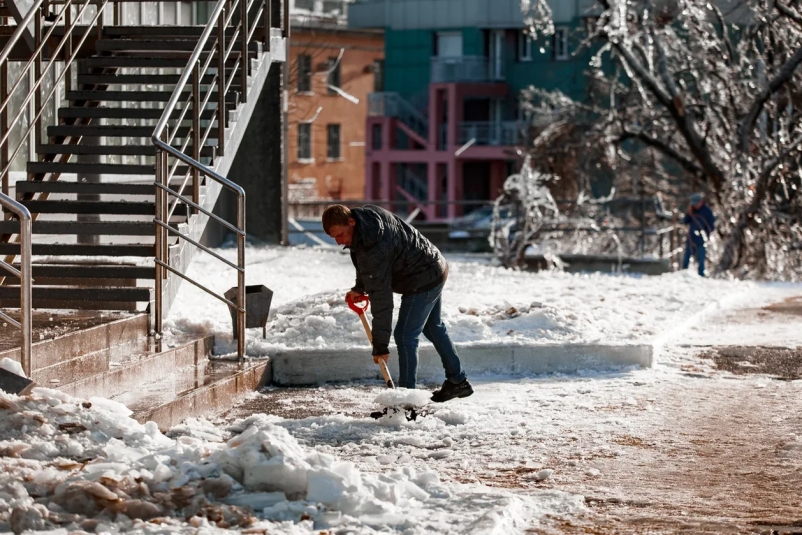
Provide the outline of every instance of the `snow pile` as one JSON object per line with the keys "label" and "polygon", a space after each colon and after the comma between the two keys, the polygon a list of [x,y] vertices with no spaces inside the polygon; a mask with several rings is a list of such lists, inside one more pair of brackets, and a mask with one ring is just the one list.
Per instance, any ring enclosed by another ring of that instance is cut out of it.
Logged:
{"label": "snow pile", "polygon": [[[282,419],[259,414],[238,422],[225,432],[205,421],[190,420],[172,430],[173,439],[162,434],[153,422],[142,425],[130,418],[131,412],[121,404],[100,398],[84,401],[54,390],[38,388],[29,396],[0,395],[0,532],[63,528],[67,530],[150,532],[169,525],[170,532],[194,532],[198,529],[259,529],[287,533],[337,527],[368,532],[374,527],[393,526],[415,533],[440,528],[452,521],[447,515],[431,519],[431,512],[443,508],[455,495],[434,472],[405,466],[398,470],[380,474],[363,473],[351,462],[343,461],[330,454],[303,447],[279,424]],[[535,500],[526,499],[527,509],[545,511]],[[565,498],[579,507],[581,497]],[[497,503],[511,498],[499,493]],[[510,521],[502,514],[501,525]]]}
{"label": "snow pile", "polygon": [[1,368],[9,372],[23,377],[27,377],[25,374],[23,369],[19,362],[11,359],[5,356],[0,362],[0,368]]}
{"label": "snow pile", "polygon": [[[688,270],[657,276],[628,276],[605,274],[570,274],[556,271],[534,272],[517,271],[493,266],[485,258],[449,256],[450,274],[444,292],[442,316],[455,342],[463,344],[614,343],[652,343],[698,319],[707,310],[727,307],[760,298],[768,286],[742,281],[705,279]],[[357,315],[346,306],[344,295],[353,283],[354,271],[348,256],[332,250],[251,248],[247,250],[248,266],[246,271],[248,284],[263,284],[275,291],[266,339],[261,338],[261,329],[249,330],[246,352],[251,356],[270,355],[283,350],[298,348],[340,350],[370,347]],[[203,332],[216,335],[216,354],[234,353],[229,312],[223,304],[191,285],[183,285],[166,324],[166,333]],[[190,267],[190,275],[215,290],[223,292],[235,283],[234,273],[221,272],[202,257]],[[395,295],[397,315],[401,297]],[[232,255],[232,251],[223,248],[221,255]]]}
{"label": "snow pile", "polygon": [[382,392],[374,398],[374,403],[380,406],[410,406],[419,407],[429,404],[431,396],[431,392],[424,390],[400,388],[389,389]]}

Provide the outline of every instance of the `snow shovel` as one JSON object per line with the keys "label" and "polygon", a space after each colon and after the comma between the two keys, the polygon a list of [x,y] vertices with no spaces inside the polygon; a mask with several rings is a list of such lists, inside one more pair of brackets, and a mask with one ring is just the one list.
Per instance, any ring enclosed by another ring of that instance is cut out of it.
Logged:
{"label": "snow shovel", "polygon": [[37,384],[31,380],[25,377],[9,371],[4,368],[0,367],[0,389],[8,393],[21,396],[30,392]]}
{"label": "snow shovel", "polygon": [[[365,296],[356,301],[349,296],[346,300],[349,308],[358,314],[365,330],[368,340],[372,345],[372,332],[365,316],[365,312],[369,303],[369,299]],[[381,372],[388,388],[395,388],[395,386],[389,371],[385,360],[380,358],[378,361]]]}

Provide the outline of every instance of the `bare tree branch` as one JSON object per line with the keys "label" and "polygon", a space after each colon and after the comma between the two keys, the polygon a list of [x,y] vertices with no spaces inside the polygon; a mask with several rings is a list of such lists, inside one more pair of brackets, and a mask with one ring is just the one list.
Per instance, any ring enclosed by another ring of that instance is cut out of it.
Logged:
{"label": "bare tree branch", "polygon": [[802,61],[802,47],[799,47],[796,51],[785,63],[779,70],[776,75],[762,91],[757,95],[739,128],[739,148],[744,153],[748,153],[750,140],[754,125],[766,101],[789,80],[790,80],[796,68]]}
{"label": "bare tree branch", "polygon": [[702,169],[691,161],[691,160],[684,156],[664,142],[650,136],[642,131],[633,131],[625,128],[623,134],[619,137],[619,141],[623,141],[627,139],[635,138],[640,140],[646,144],[658,150],[667,156],[673,159],[689,172],[694,175],[702,173]]}
{"label": "bare tree branch", "polygon": [[793,21],[802,28],[802,16],[800,15],[790,8],[784,5],[780,0],[775,0],[775,7],[784,15]]}
{"label": "bare tree branch", "polygon": [[768,161],[764,166],[760,173],[760,176],[758,180],[763,180],[768,178],[777,166],[781,163],[795,150],[802,144],[802,133],[801,133],[789,143],[778,156]]}

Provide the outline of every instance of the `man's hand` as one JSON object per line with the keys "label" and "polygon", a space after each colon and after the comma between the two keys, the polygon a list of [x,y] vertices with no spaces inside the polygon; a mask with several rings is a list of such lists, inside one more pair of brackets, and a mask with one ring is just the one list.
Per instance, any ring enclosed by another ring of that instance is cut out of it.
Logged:
{"label": "man's hand", "polygon": [[351,290],[347,292],[346,297],[346,301],[350,300],[349,299],[355,303],[359,303],[365,300],[365,294],[352,290]]}
{"label": "man's hand", "polygon": [[379,363],[379,359],[383,359],[386,365],[387,361],[388,362],[390,354],[386,354],[384,355],[377,355],[373,356],[374,363],[378,364]]}

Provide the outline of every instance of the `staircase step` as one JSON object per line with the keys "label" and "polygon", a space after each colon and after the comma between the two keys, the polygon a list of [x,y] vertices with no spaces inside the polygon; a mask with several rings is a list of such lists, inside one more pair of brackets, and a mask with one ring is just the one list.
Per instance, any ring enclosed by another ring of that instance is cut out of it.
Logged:
{"label": "staircase step", "polygon": [[[93,235],[116,236],[155,236],[155,224],[147,221],[71,221],[37,220],[32,222],[32,232],[36,234],[57,235]],[[15,234],[19,232],[20,224],[18,220],[0,221],[0,234]]]}
{"label": "staircase step", "polygon": [[[97,201],[75,200],[24,200],[20,202],[27,207],[31,213],[66,214],[103,214],[126,215],[155,215],[155,204],[154,200],[146,201]],[[176,208],[176,215],[186,215],[185,206],[181,205]]]}
{"label": "staircase step", "polygon": [[[16,188],[18,192],[32,193],[32,192],[88,194],[127,195],[155,195],[155,187],[153,183],[140,184],[104,182],[100,183],[92,182],[42,181],[20,181],[16,183]],[[177,184],[172,187],[177,188],[181,184]],[[191,188],[191,183],[185,187]]]}
{"label": "staircase step", "polygon": [[[79,74],[77,78],[78,84],[95,85],[173,85],[178,84],[181,74],[119,74],[110,73],[106,74]],[[201,84],[210,84],[214,79],[214,75],[207,75],[202,76]],[[227,76],[230,76],[231,69],[228,69]]]}
{"label": "staircase step", "polygon": [[[155,156],[155,145],[150,144],[102,145],[79,145],[57,144],[43,144],[38,146],[37,153],[41,155],[52,154],[94,155],[151,156]],[[201,156],[212,156],[214,153],[214,147],[207,145],[201,149]],[[180,146],[175,148],[180,151]]]}
{"label": "staircase step", "polygon": [[[36,255],[59,256],[95,256],[100,257],[104,256],[115,257],[123,256],[140,257],[147,257],[154,256],[155,246],[151,244],[74,244],[52,243],[32,243],[32,253]],[[18,243],[0,243],[0,255],[10,255],[19,254],[20,247]]]}
{"label": "staircase step", "polygon": [[[138,37],[151,38],[156,36],[161,37],[189,38],[193,37],[198,38],[203,32],[205,26],[159,26],[145,25],[137,26],[133,25],[131,26],[107,26],[103,28],[103,33],[104,37],[121,37],[134,38]],[[236,29],[229,26],[226,30],[226,35],[233,35]]]}
{"label": "staircase step", "polygon": [[205,373],[197,388],[182,393],[171,399],[150,397],[150,403],[140,395],[140,401],[126,400],[128,405],[134,412],[133,417],[140,422],[154,421],[162,431],[166,431],[189,417],[212,417],[231,408],[232,404],[265,385],[271,384],[272,372],[270,360],[264,360],[252,360],[241,363],[218,361],[211,361],[207,364]]}
{"label": "staircase step", "polygon": [[29,193],[34,192],[61,193],[92,194],[133,195],[154,195],[155,187],[152,183],[144,184],[114,183],[75,182],[57,181],[53,182],[45,181],[20,181],[15,184],[17,192]]}
{"label": "staircase step", "polygon": [[[160,119],[163,113],[163,109],[159,108],[141,108],[95,107],[91,108],[83,107],[64,107],[59,109],[58,114],[59,118],[97,118],[120,119],[147,119],[156,120]],[[207,109],[202,112],[201,119],[207,119],[216,117],[216,109]],[[170,115],[171,119],[177,119],[180,117],[182,110],[175,110]],[[192,114],[188,111],[185,115],[185,120],[192,120]]]}
{"label": "staircase step", "polygon": [[204,373],[209,363],[208,358],[214,348],[214,336],[206,336],[196,340],[179,343],[174,347],[169,348],[163,343],[156,342],[147,351],[131,355],[126,359],[119,361],[111,360],[109,366],[104,372],[90,376],[84,375],[57,387],[71,395],[80,397],[101,396],[122,401],[127,397],[152,395],[151,388],[161,380],[166,379],[173,398],[176,392],[191,390],[203,383]]}
{"label": "staircase step", "polygon": [[[172,57],[168,58],[162,57],[122,56],[93,56],[84,60],[86,66],[90,68],[105,67],[138,68],[186,68],[188,57]],[[232,67],[236,62],[236,58],[230,58],[226,63],[226,67]]]}
{"label": "staircase step", "polygon": [[[138,314],[121,318],[114,314],[104,321],[103,316],[92,314],[47,314],[34,312],[33,316],[34,330],[34,342],[32,346],[32,363],[34,371],[89,354],[104,352],[106,360],[130,353],[132,349],[143,336],[147,334],[148,318],[146,314]],[[0,359],[7,357],[19,361],[19,347],[0,352]],[[63,333],[55,337],[50,336],[41,340],[37,334],[44,334],[54,326],[54,319],[59,327],[56,331]]]}
{"label": "staircase step", "polygon": [[[155,266],[114,265],[67,264],[32,264],[32,275],[34,279],[39,278],[60,279],[58,278],[77,279],[155,279]],[[14,264],[15,269],[20,269],[20,264]],[[151,230],[154,224],[150,223]]]}
{"label": "staircase step", "polygon": [[27,167],[27,172],[32,174],[55,173],[110,174],[141,175],[155,175],[155,168],[154,164],[139,165],[129,164],[93,163],[57,162],[28,162]]}
{"label": "staircase step", "polygon": [[[43,308],[37,305],[37,301],[47,300],[54,301],[116,301],[145,302],[149,301],[151,292],[150,288],[134,287],[106,288],[97,287],[87,288],[48,286],[34,286],[32,287],[33,307]],[[20,286],[2,285],[0,289],[0,299],[4,306],[14,307],[10,302],[19,301],[20,293]]]}
{"label": "staircase step", "polygon": [[[168,102],[172,96],[173,91],[117,91],[95,90],[82,90],[78,91],[66,91],[65,96],[66,100],[73,101],[122,101],[131,102],[135,101],[142,102]],[[238,96],[238,92],[230,91],[226,96],[226,100],[230,102],[235,101]],[[191,94],[188,90],[181,93],[180,101],[186,102]],[[215,89],[209,99],[210,103],[217,103],[217,92]],[[206,93],[201,91],[201,101],[206,98]]]}
{"label": "staircase step", "polygon": [[[151,126],[129,126],[107,125],[56,125],[48,127],[47,132],[48,136],[53,137],[80,136],[103,137],[124,137],[129,138],[140,137],[151,138],[155,127]],[[185,137],[190,130],[189,126],[176,129],[172,129],[171,133],[177,130],[177,137]],[[210,137],[216,140],[217,127],[213,127]]]}
{"label": "staircase step", "polygon": [[[123,38],[113,39],[100,39],[95,42],[95,48],[98,53],[113,52],[117,53],[126,52],[146,52],[152,56],[161,52],[186,52],[187,58],[194,50],[198,43],[198,39],[183,38],[161,39],[152,37],[147,39],[140,38],[136,39],[127,39]],[[259,51],[259,43],[253,40],[248,47],[252,51]],[[208,51],[212,49],[212,46],[216,46],[215,41],[211,40],[207,42],[204,50]],[[239,42],[235,47],[234,51],[237,53],[241,50],[241,45]],[[230,47],[230,42],[225,44]]]}

